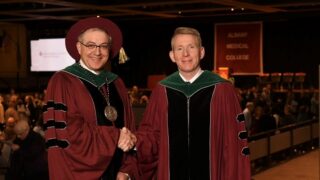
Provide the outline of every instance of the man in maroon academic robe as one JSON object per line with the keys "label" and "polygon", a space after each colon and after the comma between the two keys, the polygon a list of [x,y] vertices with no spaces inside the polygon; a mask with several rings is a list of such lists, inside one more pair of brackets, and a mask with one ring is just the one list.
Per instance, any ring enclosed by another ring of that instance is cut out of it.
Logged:
{"label": "man in maroon academic robe", "polygon": [[[107,180],[127,180],[130,176],[133,180],[136,176],[135,161],[134,157],[127,153],[122,152],[132,148],[130,132],[135,126],[131,107],[126,89],[122,80],[115,74],[106,70],[106,64],[109,58],[113,57],[118,53],[122,43],[122,38],[120,29],[114,23],[107,19],[94,17],[81,20],[71,27],[66,38],[66,46],[69,54],[78,62],[54,74],[48,85],[46,97],[46,103],[44,115],[44,119],[46,130],[46,143],[48,147],[49,174],[51,180],[96,180],[100,179]],[[120,140],[127,143],[119,144]]]}
{"label": "man in maroon academic robe", "polygon": [[169,76],[158,84],[153,90],[150,101],[147,107],[142,121],[136,135],[137,139],[136,147],[139,165],[143,179],[176,180],[250,180],[250,170],[249,151],[246,138],[247,134],[245,130],[244,118],[235,89],[231,83],[225,80],[209,71],[203,71],[200,67],[200,61],[204,56],[204,49],[201,44],[201,40],[199,32],[192,28],[181,27],[176,29],[175,33],[171,41],[172,49],[169,54],[171,59],[178,67],[178,71]]}

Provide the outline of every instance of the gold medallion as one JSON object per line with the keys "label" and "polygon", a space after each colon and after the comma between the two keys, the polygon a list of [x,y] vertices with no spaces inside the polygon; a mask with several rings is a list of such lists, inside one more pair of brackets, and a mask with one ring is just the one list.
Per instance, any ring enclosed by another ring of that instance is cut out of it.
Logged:
{"label": "gold medallion", "polygon": [[113,122],[116,121],[118,114],[117,115],[117,110],[112,106],[109,105],[105,107],[104,112],[105,117],[109,120]]}

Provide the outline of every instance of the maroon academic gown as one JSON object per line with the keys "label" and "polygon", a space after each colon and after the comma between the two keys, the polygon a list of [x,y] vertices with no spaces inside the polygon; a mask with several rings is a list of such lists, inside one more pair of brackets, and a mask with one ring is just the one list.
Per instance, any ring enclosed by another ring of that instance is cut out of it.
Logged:
{"label": "maroon academic gown", "polygon": [[[196,173],[203,171],[208,174],[200,179],[221,180],[250,180],[250,169],[249,150],[247,146],[244,118],[239,103],[237,94],[232,84],[224,81],[205,85],[195,81],[198,90],[194,91],[194,95],[190,95],[190,102],[185,106],[189,112],[190,119],[194,118],[197,121],[190,120],[190,124],[197,122],[189,127],[192,132],[192,126],[197,126],[201,127],[202,114],[208,114],[208,123],[203,126],[204,136],[208,130],[208,138],[200,139],[195,139],[192,143],[200,148],[192,147],[188,156],[188,149],[180,146],[184,146],[185,139],[180,137],[185,126],[179,126],[179,122],[175,129],[170,129],[170,126],[175,127],[174,122],[182,119],[171,114],[179,114],[180,109],[179,106],[184,106],[183,103],[178,104],[180,100],[177,96],[183,97],[180,89],[187,89],[188,84],[184,87],[176,72],[176,74],[168,78],[169,83],[158,84],[153,91],[142,121],[137,132],[138,141],[136,146],[142,179],[147,180],[153,179],[164,180],[176,180],[185,179],[198,180],[201,175]],[[198,78],[207,81],[211,78],[211,72],[206,71]],[[192,96],[204,97],[200,94],[206,94],[207,98],[195,100],[196,104],[192,105]],[[208,112],[202,111],[202,102],[207,101],[208,100]],[[197,156],[204,157],[201,164],[190,164],[197,161]],[[192,137],[198,134],[191,132],[189,136],[192,142]],[[191,163],[186,165],[188,157]],[[189,177],[183,175],[190,173]],[[214,81],[218,77],[212,77]],[[195,150],[197,154],[190,152]],[[171,116],[176,118],[170,120]],[[209,75],[209,79],[204,77]],[[175,152],[174,156],[170,152]],[[198,111],[194,113],[191,111]],[[196,132],[200,134],[203,132]]]}
{"label": "maroon academic gown", "polygon": [[[49,172],[51,180],[98,180],[106,170],[111,162],[117,147],[120,130],[112,126],[101,126],[97,124],[96,110],[93,99],[84,83],[76,76],[70,73],[61,71],[54,74],[48,85],[46,97],[47,105],[44,114],[44,121],[46,128],[46,142],[48,146],[48,152]],[[133,131],[134,125],[133,113],[129,101],[126,88],[122,80],[117,77],[113,82],[123,103],[124,121],[124,125]],[[127,164],[122,164],[121,171],[129,173],[132,177],[136,177],[130,160],[126,160]],[[123,156],[127,159],[132,157]]]}

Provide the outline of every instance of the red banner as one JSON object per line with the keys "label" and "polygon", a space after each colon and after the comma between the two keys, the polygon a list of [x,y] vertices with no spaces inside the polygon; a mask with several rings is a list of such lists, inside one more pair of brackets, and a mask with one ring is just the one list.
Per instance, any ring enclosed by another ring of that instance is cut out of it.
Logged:
{"label": "red banner", "polygon": [[215,50],[214,69],[216,73],[219,67],[229,67],[233,75],[257,75],[263,73],[262,52],[262,22],[249,22],[247,23],[231,23],[215,24]]}

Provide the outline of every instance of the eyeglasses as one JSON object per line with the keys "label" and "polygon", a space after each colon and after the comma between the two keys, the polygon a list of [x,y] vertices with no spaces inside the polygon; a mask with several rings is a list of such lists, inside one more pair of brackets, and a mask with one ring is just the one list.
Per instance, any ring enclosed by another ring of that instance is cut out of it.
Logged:
{"label": "eyeglasses", "polygon": [[110,48],[111,44],[104,43],[104,44],[97,45],[93,43],[84,44],[83,42],[79,41],[78,41],[80,44],[86,47],[90,50],[96,50],[97,48],[101,48],[99,49],[104,51],[108,50]]}

